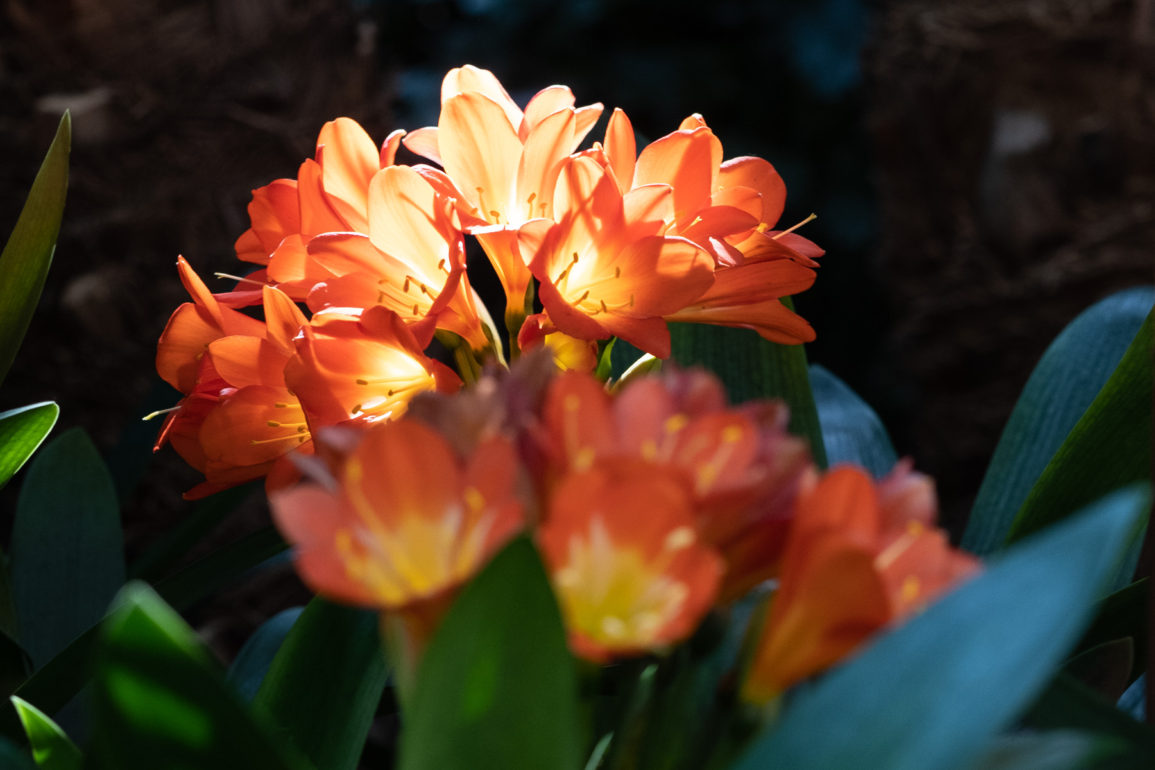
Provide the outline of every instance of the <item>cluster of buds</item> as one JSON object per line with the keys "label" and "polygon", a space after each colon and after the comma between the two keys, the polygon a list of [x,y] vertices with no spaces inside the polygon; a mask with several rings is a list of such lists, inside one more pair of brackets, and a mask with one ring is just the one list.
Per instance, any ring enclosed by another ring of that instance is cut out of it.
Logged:
{"label": "cluster of buds", "polygon": [[[975,567],[936,531],[930,482],[902,466],[879,485],[851,468],[820,475],[803,441],[786,434],[786,407],[769,402],[729,407],[720,383],[706,373],[673,371],[631,381],[611,394],[594,372],[607,340],[617,337],[660,359],[670,356],[669,321],[745,327],[776,343],[797,344],[814,339],[812,327],[779,301],[812,285],[821,249],[789,229],[777,230],[786,188],[771,164],[755,156],[723,160],[721,143],[698,114],[638,152],[629,118],[615,109],[600,142],[578,149],[602,114],[601,104],[579,107],[566,86],[546,87],[522,111],[490,72],[466,65],[445,76],[438,126],[390,134],[379,148],[356,122],[343,117],[326,124],[295,179],[279,179],[253,192],[249,228],[236,243],[237,257],[258,267],[228,291],[213,294],[182,258],[177,267],[192,300],[177,309],[159,341],[157,370],[185,396],[168,416],[157,445],[169,443],[206,478],[185,496],[199,496],[265,476],[276,521],[296,548],[299,572],[323,596],[381,610],[419,650],[459,588],[507,541],[521,532],[534,539],[549,572],[575,654],[595,662],[663,651],[691,635],[706,614],[772,579],[780,582],[743,692],[760,702],[842,658],[871,634],[909,612]],[[506,343],[466,270],[466,238],[475,239],[502,284]],[[396,164],[400,146],[434,164]],[[261,306],[263,321],[241,310]],[[436,357],[452,356],[456,372]]]}

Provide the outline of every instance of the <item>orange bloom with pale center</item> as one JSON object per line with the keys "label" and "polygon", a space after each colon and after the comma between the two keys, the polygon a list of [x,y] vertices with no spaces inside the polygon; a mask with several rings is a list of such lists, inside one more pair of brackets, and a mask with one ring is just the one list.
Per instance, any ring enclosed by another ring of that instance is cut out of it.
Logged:
{"label": "orange bloom with pale center", "polygon": [[600,470],[568,475],[551,494],[548,512],[537,538],[559,601],[572,648],[577,655],[596,662],[663,649],[690,636],[713,603],[724,567],[721,558],[697,538],[690,502],[680,484],[659,474],[642,472],[616,478]]}
{"label": "orange bloom with pale center", "polygon": [[913,613],[980,567],[976,559],[951,547],[945,533],[934,526],[935,506],[932,482],[903,464],[877,485],[862,469],[844,465],[829,472],[801,496],[786,547],[779,587],[774,596],[743,687],[743,697],[758,704],[771,700],[793,685],[838,663],[886,626]]}
{"label": "orange bloom with pale center", "polygon": [[662,359],[669,356],[671,338],[663,316],[676,312],[702,295],[714,281],[711,256],[688,239],[666,236],[662,212],[670,204],[670,187],[658,185],[640,188],[623,195],[607,170],[588,156],[570,160],[563,169],[558,186],[559,221],[542,234],[523,230],[519,243],[525,259],[539,282],[539,294],[546,315],[555,329],[578,339],[593,340],[617,336]]}
{"label": "orange bloom with pale center", "polygon": [[404,138],[406,148],[443,166],[446,175],[459,192],[469,231],[477,237],[490,259],[505,290],[508,310],[521,312],[531,276],[517,246],[517,230],[530,220],[555,218],[554,190],[563,161],[574,152],[602,113],[601,103],[575,108],[575,97],[567,86],[554,85],[542,90],[531,99],[523,112],[491,72],[469,65],[451,70],[443,81],[441,95],[442,105],[438,125],[413,131]]}
{"label": "orange bloom with pale center", "polygon": [[335,600],[390,612],[400,621],[409,654],[419,656],[459,586],[476,573],[502,545],[523,528],[521,505],[513,493],[517,462],[509,442],[497,436],[484,440],[469,455],[458,455],[438,432],[414,419],[376,425],[365,432],[354,449],[344,456],[329,451],[330,470],[313,469],[320,483],[309,483],[269,495],[275,524],[295,548],[296,567],[304,582],[317,593]]}
{"label": "orange bloom with pale center", "polygon": [[637,468],[668,474],[682,486],[690,501],[698,534],[725,558],[727,569],[721,591],[721,601],[735,600],[755,585],[777,574],[797,491],[811,460],[804,442],[786,433],[787,409],[780,402],[757,402],[730,409],[721,382],[702,371],[671,371],[629,383],[612,397],[594,377],[574,372],[558,376],[547,391],[543,411],[544,451],[554,474],[600,468],[630,472]]}

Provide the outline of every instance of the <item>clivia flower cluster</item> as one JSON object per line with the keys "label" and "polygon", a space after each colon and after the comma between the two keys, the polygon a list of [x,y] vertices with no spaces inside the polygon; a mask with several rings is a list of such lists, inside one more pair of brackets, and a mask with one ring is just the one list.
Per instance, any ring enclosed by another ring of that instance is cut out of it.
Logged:
{"label": "clivia flower cluster", "polygon": [[[880,483],[850,466],[819,473],[803,441],[786,433],[786,406],[770,402],[728,407],[721,384],[707,373],[675,370],[619,383],[612,394],[594,372],[610,338],[619,338],[660,359],[670,356],[669,321],[749,328],[774,343],[795,344],[814,339],[813,329],[779,300],[811,286],[821,249],[791,229],[777,229],[786,187],[770,163],[752,156],[723,160],[722,144],[698,114],[639,151],[626,113],[614,110],[601,140],[579,149],[603,113],[601,104],[578,107],[566,86],[544,88],[521,110],[490,72],[466,65],[445,76],[438,126],[391,133],[380,147],[350,118],[328,122],[294,179],[279,179],[253,192],[249,229],[236,242],[238,258],[259,267],[229,291],[213,294],[182,259],[178,271],[193,301],[178,308],[159,340],[159,374],[185,396],[167,417],[158,445],[169,443],[206,478],[187,495],[200,496],[265,476],[276,520],[296,549],[301,577],[321,595],[383,611],[418,651],[458,591],[502,545],[521,532],[533,537],[549,573],[575,654],[593,662],[661,652],[688,638],[712,609],[730,604],[770,580],[777,585],[744,679],[743,695],[762,703],[845,657],[873,633],[915,610],[977,567],[974,560],[951,548],[936,525],[931,482],[902,464]],[[484,252],[503,287],[505,336],[469,280],[467,237]],[[400,146],[431,163],[397,164]],[[264,320],[241,311],[259,304]]]}

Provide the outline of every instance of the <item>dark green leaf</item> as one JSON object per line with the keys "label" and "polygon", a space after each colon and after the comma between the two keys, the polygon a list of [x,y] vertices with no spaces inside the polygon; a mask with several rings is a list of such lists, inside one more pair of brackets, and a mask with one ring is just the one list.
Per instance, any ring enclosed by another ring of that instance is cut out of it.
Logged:
{"label": "dark green leaf", "polygon": [[40,445],[55,424],[59,414],[59,408],[55,402],[43,402],[0,413],[0,487],[4,486],[7,482],[24,464]]}
{"label": "dark green leaf", "polygon": [[28,739],[37,767],[41,770],[80,770],[83,758],[79,750],[59,726],[40,710],[23,700],[15,696],[11,699],[19,715]]}
{"label": "dark green leaf", "polygon": [[1115,370],[1045,468],[1016,515],[1006,539],[1012,542],[1063,518],[1099,497],[1126,484],[1150,478],[1152,465],[1152,393],[1155,386],[1155,369],[1152,365],[1152,351],[1155,347],[1155,316],[1150,312]]}
{"label": "dark green leaf", "polygon": [[1132,638],[1135,660],[1128,679],[1133,679],[1146,669],[1146,656],[1148,633],[1148,623],[1146,615],[1149,581],[1145,578],[1114,592],[1097,603],[1093,619],[1076,648],[1076,652],[1084,652],[1110,641],[1125,638]]}
{"label": "dark green leaf", "polygon": [[866,468],[877,478],[887,475],[897,461],[897,456],[886,430],[873,410],[848,386],[822,366],[815,364],[809,367],[810,381],[821,427],[828,463],[854,463]]}
{"label": "dark green leaf", "polygon": [[1097,692],[1112,701],[1118,701],[1128,686],[1135,657],[1134,640],[1128,636],[1099,644],[1074,656],[1064,664],[1063,670]]}
{"label": "dark green leaf", "polygon": [[776,726],[753,746],[736,768],[788,767],[792,768],[877,767],[891,770],[966,767],[975,760],[997,732],[1007,726],[1046,683],[1088,619],[1103,581],[1110,576],[1151,503],[1148,487],[1136,485],[1101,500],[1076,517],[1011,550],[979,576],[871,644],[855,658],[793,694]]}
{"label": "dark green leaf", "polygon": [[974,766],[974,770],[1084,770],[1088,768],[1109,767],[1105,762],[1113,762],[1119,750],[1118,743],[1112,739],[1091,733],[1069,730],[1013,733],[999,738],[992,747]]}
{"label": "dark green leaf", "polygon": [[42,164],[13,230],[0,256],[0,349],[0,383],[4,379],[20,346],[40,297],[52,258],[61,222],[67,189],[71,128],[70,115],[66,112],[62,118],[55,137]]}
{"label": "dark green leaf", "polygon": [[1127,745],[1139,750],[1149,758],[1155,755],[1155,731],[1145,724],[1138,722],[1090,689],[1067,674],[1061,674],[1053,679],[1027,712],[1023,720],[1028,726],[1039,729],[1073,729],[1094,732],[1119,738]]}
{"label": "dark green leaf", "polygon": [[499,769],[504,770],[570,770],[582,767],[585,743],[579,726],[575,664],[569,653],[559,611],[540,559],[529,541],[519,538],[508,546],[463,589],[432,640],[419,669],[416,688],[402,738],[400,765],[401,770]]}
{"label": "dark green leaf", "polygon": [[[157,585],[157,591],[177,610],[186,609],[213,592],[233,582],[285,550],[285,545],[275,530],[269,527],[223,547]],[[90,678],[88,664],[99,626],[92,626],[74,640],[58,655],[50,660],[23,683],[14,693],[49,713],[54,713],[68,703]],[[14,710],[0,711],[0,735],[20,737],[19,725]]]}
{"label": "dark green leaf", "polygon": [[251,701],[257,693],[274,657],[282,645],[291,628],[303,612],[303,607],[293,607],[280,612],[261,625],[245,643],[229,668],[227,677],[244,701]]}
{"label": "dark green leaf", "polygon": [[103,626],[93,689],[95,727],[93,749],[105,766],[119,769],[173,767],[249,770],[308,767],[282,741],[276,740],[255,715],[249,713],[224,680],[220,668],[198,641],[193,631],[149,587],[133,582],[118,596],[117,607]]}
{"label": "dark green leaf", "polygon": [[317,598],[310,602],[281,645],[254,699],[254,706],[268,714],[272,721],[317,767],[332,770],[356,767],[371,723],[387,679],[385,661],[379,638],[376,613],[339,606]]}
{"label": "dark green leaf", "polygon": [[809,440],[816,464],[824,468],[827,463],[821,428],[809,380],[806,353],[803,345],[781,345],[765,340],[751,330],[693,324],[671,324],[672,359],[683,366],[702,366],[717,374],[725,384],[732,403],[739,403],[758,398],[782,398],[790,408],[790,432]]}
{"label": "dark green leaf", "polygon": [[1104,386],[1142,325],[1155,300],[1155,292],[1149,286],[1119,292],[1086,309],[1057,336],[1040,359],[1018,399],[995,450],[972,509],[962,545],[974,553],[985,555],[1002,546],[1012,521],[1036,482],[1067,436]]}
{"label": "dark green leaf", "polygon": [[11,545],[12,588],[20,630],[20,640],[36,668],[44,664],[103,616],[109,603],[124,581],[123,546],[119,512],[112,481],[94,445],[82,429],[72,428],[45,446],[29,465],[18,500]]}
{"label": "dark green leaf", "polygon": [[129,577],[142,580],[154,581],[163,576],[173,563],[177,562],[200,540],[259,489],[263,491],[263,483],[253,482],[219,492],[199,501],[184,518],[159,540],[148,547],[129,567]]}

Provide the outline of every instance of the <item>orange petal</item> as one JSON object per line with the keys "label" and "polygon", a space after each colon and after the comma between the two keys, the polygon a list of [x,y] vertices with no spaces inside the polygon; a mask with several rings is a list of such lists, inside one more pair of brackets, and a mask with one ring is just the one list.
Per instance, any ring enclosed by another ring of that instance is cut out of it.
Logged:
{"label": "orange petal", "polygon": [[438,141],[445,171],[456,182],[470,204],[478,208],[480,216],[495,224],[509,222],[507,209],[512,194],[522,147],[515,128],[499,104],[479,93],[463,93],[444,102],[439,122]]}
{"label": "orange petal", "polygon": [[[410,132],[405,136],[402,142],[407,149],[415,154],[428,159],[440,165],[444,165],[440,153],[437,127],[423,127]],[[382,164],[383,167],[388,164]]]}
{"label": "orange petal", "polygon": [[780,176],[771,164],[762,158],[746,156],[726,160],[721,166],[717,184],[722,188],[737,187],[745,187],[754,189],[760,194],[762,202],[760,221],[772,227],[780,218],[785,205],[786,195],[786,187]]}
{"label": "orange petal", "polygon": [[573,144],[574,118],[572,111],[560,111],[547,116],[529,132],[518,167],[515,201],[523,203],[523,210],[507,210],[508,223],[516,223],[552,215],[552,200],[562,163],[566,160]]}
{"label": "orange petal", "polygon": [[367,193],[369,181],[379,169],[380,154],[373,141],[359,124],[351,119],[342,117],[326,123],[321,130],[317,142],[318,159],[322,168],[322,186],[332,207],[352,230],[363,231],[367,224]]}
{"label": "orange petal", "polygon": [[247,207],[252,227],[240,237],[236,244],[237,255],[241,260],[261,264],[267,264],[269,256],[287,235],[300,232],[300,218],[296,180],[278,179],[263,187],[253,191],[253,198]]}
{"label": "orange petal", "polygon": [[[256,466],[268,463],[307,442],[310,437],[304,416],[297,402],[285,388],[254,385],[242,388],[221,401],[220,405],[207,416],[200,432],[200,440],[209,465],[232,467]],[[258,475],[263,475],[269,468],[262,468]]]}
{"label": "orange petal", "polygon": [[531,130],[546,118],[560,111],[567,111],[572,114],[575,101],[574,95],[568,87],[560,85],[552,85],[540,91],[532,97],[526,107],[522,124],[519,132],[520,138],[524,141]]}
{"label": "orange petal", "polygon": [[605,139],[605,149],[620,190],[624,193],[633,186],[634,172],[636,161],[636,142],[631,122],[625,112],[619,108],[615,108],[607,125]]}
{"label": "orange petal", "polygon": [[501,107],[509,123],[515,131],[519,130],[523,120],[523,113],[510,96],[493,73],[488,70],[469,65],[449,71],[443,81],[441,92],[442,107],[456,95],[474,93],[484,96]]}

